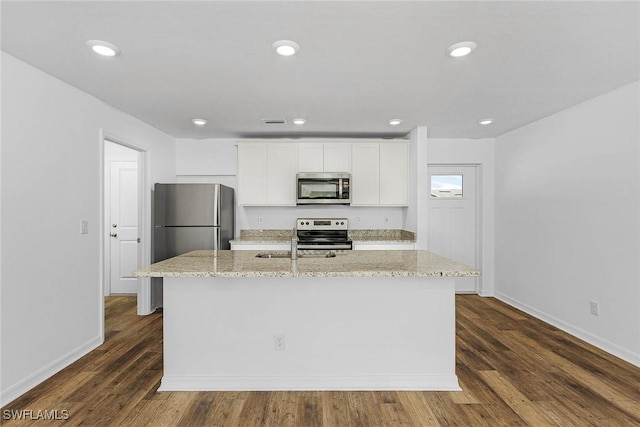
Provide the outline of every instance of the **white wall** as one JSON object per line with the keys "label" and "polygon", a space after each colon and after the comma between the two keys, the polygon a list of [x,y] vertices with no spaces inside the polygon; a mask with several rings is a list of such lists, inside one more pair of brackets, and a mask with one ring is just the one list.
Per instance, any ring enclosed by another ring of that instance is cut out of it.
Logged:
{"label": "white wall", "polygon": [[[501,136],[496,141],[496,293],[500,298],[639,366],[640,364],[640,84],[636,82]],[[590,315],[590,300],[600,304],[600,316]]]}
{"label": "white wall", "polygon": [[427,170],[426,172],[428,146],[427,133],[427,126],[417,126],[409,135],[409,190],[408,194],[409,206],[404,213],[404,224],[403,228],[412,231],[416,233],[416,249],[426,250],[428,246],[427,244],[428,224],[428,210],[427,199],[424,197],[427,180]]}
{"label": "white wall", "polygon": [[[135,142],[148,150],[149,182],[175,180],[175,146],[173,138],[107,105],[95,98],[2,52],[2,195],[1,384],[1,405],[7,403],[100,344],[103,338],[100,332],[102,322],[101,265],[101,239],[99,235],[101,212],[101,131]],[[80,219],[88,219],[89,234],[80,234]]]}
{"label": "white wall", "polygon": [[[427,148],[427,156],[429,164],[476,165],[479,169],[479,179],[481,191],[478,196],[480,215],[480,240],[481,244],[480,253],[481,263],[480,267],[481,273],[479,294],[486,296],[492,296],[494,291],[494,210],[495,203],[494,194],[494,176],[495,172],[494,155],[495,139],[437,139],[429,138]],[[427,199],[430,192],[430,184],[426,176],[421,185],[421,197]]]}
{"label": "white wall", "polygon": [[[266,207],[250,207],[236,206],[236,236],[243,229],[286,229],[294,227],[296,217],[344,217],[349,219],[351,229],[403,228],[405,212],[407,208],[393,207],[298,206],[284,207],[273,206]],[[177,138],[176,143],[176,162],[177,182],[184,183],[221,183],[237,190],[237,154],[236,141],[232,139],[208,139],[198,140]],[[262,216],[262,224],[258,221]]]}

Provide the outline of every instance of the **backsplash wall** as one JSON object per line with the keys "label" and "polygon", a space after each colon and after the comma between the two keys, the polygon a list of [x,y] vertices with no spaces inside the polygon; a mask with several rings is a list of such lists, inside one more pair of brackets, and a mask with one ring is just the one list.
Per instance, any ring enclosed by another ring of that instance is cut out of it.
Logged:
{"label": "backsplash wall", "polygon": [[[266,206],[262,207],[254,206],[248,207],[236,206],[236,236],[243,229],[284,229],[293,228],[297,217],[310,217],[331,218],[335,217],[348,218],[350,229],[402,229],[407,208],[399,207],[365,207],[343,206]],[[177,183],[219,183],[236,189],[237,181],[235,176],[225,175],[177,175]],[[262,216],[262,223],[259,222]]]}
{"label": "backsplash wall", "polygon": [[[372,207],[328,206],[318,207],[314,206],[278,207],[272,206],[270,207],[237,207],[236,213],[237,229],[285,229],[294,227],[296,218],[302,217],[323,218],[348,218],[350,229],[398,229],[403,228],[403,210],[407,208],[393,207]],[[262,216],[262,223],[259,222]]]}

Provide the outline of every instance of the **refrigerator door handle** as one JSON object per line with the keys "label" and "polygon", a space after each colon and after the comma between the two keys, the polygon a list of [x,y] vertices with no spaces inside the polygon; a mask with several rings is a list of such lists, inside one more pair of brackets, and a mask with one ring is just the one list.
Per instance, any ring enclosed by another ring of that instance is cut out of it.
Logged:
{"label": "refrigerator door handle", "polygon": [[[221,200],[220,187],[218,184],[213,187],[214,196],[213,197],[214,204],[213,215],[213,226],[221,226],[220,219]],[[219,248],[219,244],[215,248]]]}
{"label": "refrigerator door handle", "polygon": [[221,248],[221,236],[220,227],[214,227],[213,230],[214,246],[214,250],[220,250]]}

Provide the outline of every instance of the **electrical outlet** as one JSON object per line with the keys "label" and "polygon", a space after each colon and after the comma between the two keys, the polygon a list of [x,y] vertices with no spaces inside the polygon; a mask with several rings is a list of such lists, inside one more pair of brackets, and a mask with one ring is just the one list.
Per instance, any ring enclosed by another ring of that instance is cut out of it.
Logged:
{"label": "electrical outlet", "polygon": [[274,334],[273,339],[274,337],[274,350],[279,351],[283,351],[286,349],[285,344],[285,335],[283,334]]}
{"label": "electrical outlet", "polygon": [[362,217],[358,216],[356,218],[356,223],[360,223],[361,222],[361,218]]}
{"label": "electrical outlet", "polygon": [[595,316],[598,316],[599,314],[599,306],[598,302],[592,301],[590,303],[590,313]]}
{"label": "electrical outlet", "polygon": [[263,224],[264,220],[265,219],[261,216],[258,217],[258,222],[259,224]]}

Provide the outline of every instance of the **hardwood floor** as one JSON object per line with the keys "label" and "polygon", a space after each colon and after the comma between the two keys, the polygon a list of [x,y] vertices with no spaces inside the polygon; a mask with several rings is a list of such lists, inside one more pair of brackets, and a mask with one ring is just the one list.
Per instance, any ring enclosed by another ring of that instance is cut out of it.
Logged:
{"label": "hardwood floor", "polygon": [[[106,301],[106,342],[99,348],[3,408],[1,424],[8,427],[25,425],[100,426],[415,426],[441,425],[472,426],[640,426],[640,369],[618,359],[494,299],[468,295],[457,296],[457,372],[463,392],[156,392],[162,373],[162,314],[137,317],[134,297],[109,297]],[[32,420],[39,416],[57,416],[58,420]],[[11,413],[26,416],[29,420],[9,419]]]}

